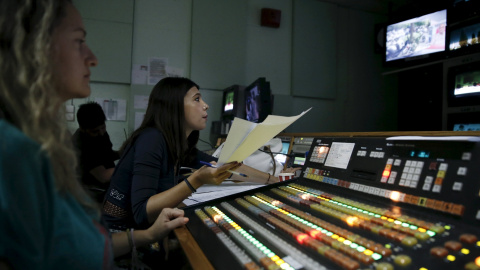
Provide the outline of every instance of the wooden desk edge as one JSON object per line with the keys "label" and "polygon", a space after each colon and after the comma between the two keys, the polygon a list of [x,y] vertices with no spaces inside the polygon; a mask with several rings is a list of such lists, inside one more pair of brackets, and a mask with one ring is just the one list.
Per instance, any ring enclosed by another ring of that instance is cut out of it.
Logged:
{"label": "wooden desk edge", "polygon": [[175,228],[174,232],[179,242],[191,265],[192,269],[199,270],[210,270],[208,269],[214,270],[214,268],[208,260],[196,241],[186,227],[187,226],[181,226],[183,227]]}

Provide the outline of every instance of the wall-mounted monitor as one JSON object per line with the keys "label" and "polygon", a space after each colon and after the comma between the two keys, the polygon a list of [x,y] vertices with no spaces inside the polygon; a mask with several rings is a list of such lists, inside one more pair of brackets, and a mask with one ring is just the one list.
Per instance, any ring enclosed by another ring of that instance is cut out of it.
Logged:
{"label": "wall-mounted monitor", "polygon": [[470,111],[472,112],[453,113],[448,115],[447,118],[447,130],[456,131],[480,131],[480,111]]}
{"label": "wall-mounted monitor", "polygon": [[457,66],[450,67],[448,70],[447,81],[447,89],[448,93],[447,100],[449,107],[474,106],[480,105],[480,61],[479,61]]}
{"label": "wall-mounted monitor", "polygon": [[244,95],[245,93],[245,112],[246,120],[251,122],[260,123],[264,121],[268,115],[272,114],[273,104],[273,97],[271,94],[270,83],[265,80],[265,78],[259,78],[245,88]]}
{"label": "wall-mounted monitor", "polygon": [[244,86],[233,85],[223,90],[223,94],[221,108],[221,112],[222,120],[233,120],[234,117],[236,117],[244,119],[245,117],[244,89]]}
{"label": "wall-mounted monitor", "polygon": [[454,27],[450,30],[449,37],[449,45],[448,50],[451,55],[472,53],[480,51],[480,17],[479,19],[460,24]]}
{"label": "wall-mounted monitor", "polygon": [[422,63],[444,57],[446,45],[447,27],[447,9],[442,10],[407,19],[402,21],[387,24],[385,35],[385,46],[384,59],[386,65],[407,64]]}

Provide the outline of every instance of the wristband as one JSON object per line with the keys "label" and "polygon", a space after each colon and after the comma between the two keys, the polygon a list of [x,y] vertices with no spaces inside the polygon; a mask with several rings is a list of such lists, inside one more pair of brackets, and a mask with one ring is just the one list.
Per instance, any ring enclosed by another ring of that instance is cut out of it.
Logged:
{"label": "wristband", "polygon": [[270,173],[267,174],[269,175],[267,181],[266,180],[265,184],[268,184],[270,179],[271,175]]}
{"label": "wristband", "polygon": [[190,183],[186,177],[184,180],[186,184],[192,192],[192,193],[196,192],[196,190]]}

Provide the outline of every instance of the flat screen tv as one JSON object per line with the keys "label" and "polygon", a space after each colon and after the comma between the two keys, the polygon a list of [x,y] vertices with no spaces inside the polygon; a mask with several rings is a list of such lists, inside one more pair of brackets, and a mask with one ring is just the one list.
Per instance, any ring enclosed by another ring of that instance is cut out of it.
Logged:
{"label": "flat screen tv", "polygon": [[419,62],[434,60],[438,57],[443,57],[446,45],[447,9],[442,10],[422,15],[398,22],[387,24],[385,35],[385,52],[384,57],[386,65],[405,63],[410,61]]}
{"label": "flat screen tv", "polygon": [[264,121],[268,115],[272,114],[273,104],[273,97],[271,94],[270,83],[265,80],[265,78],[259,78],[245,88],[245,112],[246,120],[252,122],[256,123],[260,123]]}
{"label": "flat screen tv", "polygon": [[448,106],[452,107],[471,106],[476,106],[480,105],[480,61],[467,64],[456,66],[450,67],[448,70],[447,80],[448,96],[447,98]]}

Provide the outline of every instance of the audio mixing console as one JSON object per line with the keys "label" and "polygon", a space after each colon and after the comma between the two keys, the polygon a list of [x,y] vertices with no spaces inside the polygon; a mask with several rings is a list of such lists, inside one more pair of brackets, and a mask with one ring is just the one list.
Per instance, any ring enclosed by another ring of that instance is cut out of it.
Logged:
{"label": "audio mixing console", "polygon": [[212,265],[217,269],[372,269],[378,270],[401,269],[429,270],[448,269],[480,269],[480,144],[478,137],[444,138],[335,138],[314,138],[300,178],[267,186],[185,208],[185,213],[190,219],[187,227]]}

